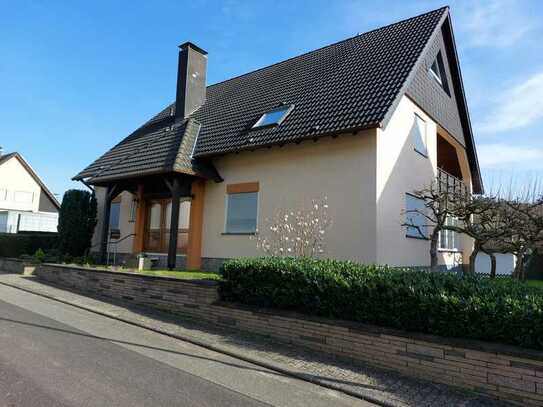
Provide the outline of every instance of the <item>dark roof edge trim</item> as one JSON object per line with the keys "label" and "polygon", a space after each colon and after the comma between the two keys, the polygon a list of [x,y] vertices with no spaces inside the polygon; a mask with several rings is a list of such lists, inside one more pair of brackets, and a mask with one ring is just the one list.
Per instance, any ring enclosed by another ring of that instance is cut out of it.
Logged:
{"label": "dark roof edge trim", "polygon": [[330,132],[308,135],[305,136],[292,141],[287,141],[280,143],[275,142],[259,144],[254,144],[235,149],[232,149],[218,153],[203,153],[195,155],[195,158],[211,158],[240,152],[251,151],[273,147],[281,147],[287,144],[299,144],[304,141],[314,140],[316,141],[322,138],[329,137],[335,137],[348,134],[346,133],[356,133],[361,131],[379,128],[381,127],[379,123],[368,124],[368,125],[352,127]]}
{"label": "dark roof edge trim", "polygon": [[464,89],[459,59],[455,42],[451,19],[449,14],[449,18],[445,21],[444,28],[444,40],[449,43],[450,47],[446,47],[448,59],[454,61],[451,67],[451,72],[454,90],[457,95],[457,102],[459,106],[463,130],[466,135],[466,144],[469,162],[472,175],[473,191],[479,194],[484,194],[484,187],[480,170],[470,118],[467,102]]}

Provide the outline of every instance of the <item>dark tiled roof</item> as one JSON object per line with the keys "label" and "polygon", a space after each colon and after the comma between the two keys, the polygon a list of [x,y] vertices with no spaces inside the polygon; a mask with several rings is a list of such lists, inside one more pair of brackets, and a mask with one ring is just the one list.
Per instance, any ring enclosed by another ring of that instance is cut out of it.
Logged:
{"label": "dark tiled roof", "polygon": [[[379,126],[396,101],[432,35],[446,16],[448,8],[443,8],[372,31],[354,37],[223,82],[208,86],[205,104],[191,116],[201,125],[194,156],[203,157],[271,145],[288,143],[335,133]],[[105,178],[173,168],[174,152],[188,150],[180,140],[183,133],[180,129],[168,132],[163,129],[173,123],[175,103],[169,106],[75,177],[79,179],[88,177]],[[252,126],[262,114],[283,103],[296,106],[280,126],[251,130]],[[182,166],[186,172],[195,170]]]}
{"label": "dark tiled roof", "polygon": [[16,155],[16,153],[10,153],[6,154],[0,155],[0,164],[2,164],[8,160]]}
{"label": "dark tiled roof", "polygon": [[[208,87],[206,103],[193,116],[203,124],[195,152],[196,156],[213,155],[261,146],[291,142],[306,138],[349,130],[378,126],[392,105],[416,62],[447,9],[443,8],[432,12],[354,37],[233,79]],[[278,106],[280,103],[293,104],[295,108],[280,126],[254,131],[248,131],[262,114]]]}

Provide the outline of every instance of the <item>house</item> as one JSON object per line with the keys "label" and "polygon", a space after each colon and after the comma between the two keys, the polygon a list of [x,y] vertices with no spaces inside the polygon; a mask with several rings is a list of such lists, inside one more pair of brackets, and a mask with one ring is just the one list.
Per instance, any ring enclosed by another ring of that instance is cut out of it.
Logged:
{"label": "house", "polygon": [[0,233],[37,232],[57,232],[58,216],[60,205],[58,201],[21,154],[15,152],[3,155],[0,149]]}
{"label": "house", "polygon": [[[122,257],[148,252],[166,266],[214,270],[227,258],[261,255],[250,236],[266,225],[266,220],[279,208],[295,208],[326,195],[333,224],[327,235],[327,256],[367,263],[428,266],[429,241],[419,231],[404,227],[404,210],[422,205],[412,191],[431,183],[437,176],[479,194],[483,189],[448,7],[446,7],[341,41],[226,81],[206,86],[207,52],[190,42],[180,45],[176,100],[74,177],[95,188],[99,202],[99,223],[92,243],[99,246],[103,261],[110,250]],[[448,269],[460,266],[470,257],[472,242],[447,231],[440,239],[440,263]]]}

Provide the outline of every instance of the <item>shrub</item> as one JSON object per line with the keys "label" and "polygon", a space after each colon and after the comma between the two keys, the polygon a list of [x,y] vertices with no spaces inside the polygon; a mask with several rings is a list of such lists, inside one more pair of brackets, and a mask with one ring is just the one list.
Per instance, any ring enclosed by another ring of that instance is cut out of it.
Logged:
{"label": "shrub", "polygon": [[351,320],[410,331],[453,337],[459,337],[493,341],[539,349],[543,349],[543,289],[527,287],[524,283],[512,280],[495,280],[471,275],[461,276],[450,273],[436,273],[369,265],[361,265],[349,262],[303,258],[283,258],[270,257],[264,258],[231,260],[225,263],[222,268],[223,280],[220,286],[221,297],[225,300],[258,306],[273,307],[333,318]]}
{"label": "shrub", "polygon": [[46,256],[44,251],[40,248],[35,252],[33,257],[35,262],[39,263],[43,263],[45,259]]}
{"label": "shrub", "polygon": [[33,256],[39,248],[45,251],[57,246],[58,238],[57,234],[37,233],[19,233],[17,234],[0,234],[0,257],[19,257],[23,255]]}
{"label": "shrub", "polygon": [[64,254],[78,257],[83,256],[91,244],[92,237],[96,223],[97,206],[95,196],[87,191],[79,190],[69,190],[64,195],[59,213],[59,222],[58,226],[59,238],[59,250]]}

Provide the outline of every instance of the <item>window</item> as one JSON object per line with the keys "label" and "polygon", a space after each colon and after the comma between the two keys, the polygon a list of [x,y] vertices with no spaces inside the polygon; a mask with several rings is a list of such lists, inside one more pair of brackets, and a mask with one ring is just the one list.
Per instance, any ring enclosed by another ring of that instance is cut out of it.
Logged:
{"label": "window", "polygon": [[21,191],[16,191],[14,197],[14,201],[18,203],[32,203],[33,201],[33,195],[35,195],[31,192]]}
{"label": "window", "polygon": [[257,224],[258,190],[258,183],[249,183],[245,184],[229,185],[227,188],[226,213],[226,217],[225,234],[247,234],[256,232]]}
{"label": "window", "polygon": [[[170,235],[172,203],[172,199],[155,199],[146,202],[146,227],[144,243],[144,247],[147,251],[164,253],[168,252]],[[191,201],[186,198],[181,198],[180,202],[176,253],[183,254],[187,253],[188,242]]]}
{"label": "window", "polygon": [[[439,249],[446,250],[455,251],[459,249],[458,233],[454,231],[448,230],[441,230],[439,234]],[[449,215],[446,220],[445,225],[450,226],[458,226],[458,219]]]}
{"label": "window", "polygon": [[446,93],[450,95],[450,93],[445,70],[443,59],[440,50],[430,67],[429,72],[432,77],[439,83]]}
{"label": "window", "polygon": [[427,130],[426,121],[416,114],[414,116],[414,120],[411,131],[411,137],[413,141],[415,151],[427,157],[428,156],[427,145]]}
{"label": "window", "polygon": [[0,233],[7,233],[8,231],[8,212],[0,212]]}
{"label": "window", "polygon": [[138,202],[136,198],[133,198],[131,201],[130,205],[129,216],[128,222],[133,223],[136,221],[137,212]]}
{"label": "window", "polygon": [[114,237],[119,237],[120,233],[119,223],[120,221],[120,207],[121,203],[119,202],[112,202],[111,204],[110,215],[110,223],[109,221],[110,228],[110,232],[113,238]]}
{"label": "window", "polygon": [[292,110],[294,106],[290,105],[288,106],[282,106],[269,112],[263,114],[257,122],[253,125],[253,129],[256,128],[266,127],[276,125],[280,125],[285,119]]}
{"label": "window", "polygon": [[426,209],[424,200],[410,194],[406,194],[405,199],[405,224],[407,225],[406,234],[407,237],[422,238],[427,238],[426,225],[427,224],[425,216],[423,215]]}

